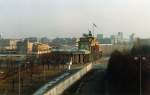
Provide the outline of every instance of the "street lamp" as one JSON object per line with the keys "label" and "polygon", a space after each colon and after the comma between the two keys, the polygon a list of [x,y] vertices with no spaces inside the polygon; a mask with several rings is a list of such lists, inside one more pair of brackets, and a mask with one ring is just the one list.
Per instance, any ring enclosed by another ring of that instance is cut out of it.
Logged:
{"label": "street lamp", "polygon": [[139,60],[140,64],[139,62],[139,68],[140,72],[138,73],[140,73],[139,77],[140,85],[140,95],[142,95],[142,86],[141,88],[142,84],[141,86],[142,76],[142,71],[141,64],[142,66],[142,61],[145,61],[146,59],[146,57],[144,56],[139,55],[141,56],[136,56],[135,55],[134,60]]}
{"label": "street lamp", "polygon": [[18,94],[21,95],[21,89],[20,78],[21,80],[20,75],[20,71],[21,67],[20,69],[21,64],[19,62],[18,73],[19,74],[18,77],[19,81],[18,86]]}

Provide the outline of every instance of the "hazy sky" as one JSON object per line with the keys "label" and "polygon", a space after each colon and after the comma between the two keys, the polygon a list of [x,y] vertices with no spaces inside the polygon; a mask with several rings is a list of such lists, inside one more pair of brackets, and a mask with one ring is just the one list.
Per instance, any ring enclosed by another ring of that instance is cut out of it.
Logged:
{"label": "hazy sky", "polygon": [[93,21],[99,27],[96,30],[97,33],[103,33],[107,35],[113,34],[118,32],[122,32],[127,35],[132,34],[130,33],[135,33],[139,36],[144,37],[150,37],[150,0],[0,0],[0,33],[1,33],[3,37],[9,37],[13,38],[17,37],[18,38],[31,36],[35,36],[39,37],[46,36],[50,38],[59,37],[66,37],[71,36],[69,37],[79,36],[83,33],[87,32],[88,28],[92,28],[90,26]]}

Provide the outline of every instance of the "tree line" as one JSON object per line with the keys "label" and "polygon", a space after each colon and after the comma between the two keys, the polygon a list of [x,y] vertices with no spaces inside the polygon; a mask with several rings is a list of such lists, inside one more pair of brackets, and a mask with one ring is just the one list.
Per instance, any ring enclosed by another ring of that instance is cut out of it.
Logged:
{"label": "tree line", "polygon": [[131,50],[127,50],[121,51],[115,50],[111,55],[110,59],[108,63],[108,66],[106,75],[108,82],[108,87],[111,94],[112,92],[112,95],[146,95],[150,95],[150,45],[140,45],[136,46],[135,44]]}

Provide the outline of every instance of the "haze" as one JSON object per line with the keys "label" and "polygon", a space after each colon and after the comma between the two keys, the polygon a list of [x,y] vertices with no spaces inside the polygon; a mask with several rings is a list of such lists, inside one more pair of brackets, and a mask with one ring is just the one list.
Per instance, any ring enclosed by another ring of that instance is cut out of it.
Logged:
{"label": "haze", "polygon": [[148,0],[0,0],[0,33],[1,33],[3,37],[12,38],[19,38],[33,36],[41,37],[46,36],[50,38],[59,37],[77,37],[81,35],[86,32],[87,32],[88,29],[91,29],[90,25],[94,22],[98,27],[99,28],[95,30],[96,32],[97,33],[103,33],[108,36],[115,33],[119,32],[123,32],[126,36],[130,35],[132,33],[136,33],[138,36],[143,37],[150,37],[150,27],[149,29],[150,21],[150,1]]}

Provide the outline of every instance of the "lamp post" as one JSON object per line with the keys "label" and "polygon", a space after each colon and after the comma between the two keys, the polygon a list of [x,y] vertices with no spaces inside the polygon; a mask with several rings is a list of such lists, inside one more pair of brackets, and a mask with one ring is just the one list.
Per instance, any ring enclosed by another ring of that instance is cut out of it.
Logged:
{"label": "lamp post", "polygon": [[147,57],[143,56],[139,55],[141,56],[136,56],[135,55],[134,60],[139,60],[139,75],[140,87],[140,95],[142,95],[142,82],[141,84],[142,78],[142,61],[145,61],[147,59],[145,58]]}
{"label": "lamp post", "polygon": [[43,66],[44,74],[43,72],[44,76],[43,75],[44,78],[44,82],[46,79],[46,73],[45,66],[45,62],[44,60]]}
{"label": "lamp post", "polygon": [[18,86],[18,94],[21,95],[21,89],[20,78],[21,80],[20,75],[20,68],[21,64],[19,64],[18,71],[18,81],[19,79]]}

